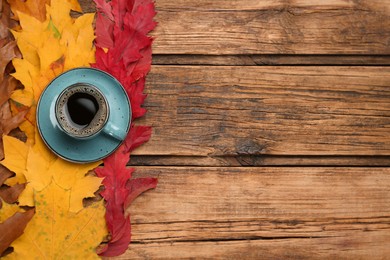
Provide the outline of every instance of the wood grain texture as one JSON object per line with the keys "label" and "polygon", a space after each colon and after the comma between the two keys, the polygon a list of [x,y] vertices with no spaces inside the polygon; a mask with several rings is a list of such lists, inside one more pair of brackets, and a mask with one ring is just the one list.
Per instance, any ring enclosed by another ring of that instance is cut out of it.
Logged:
{"label": "wood grain texture", "polygon": [[154,176],[159,178],[159,184],[155,191],[144,193],[130,208],[133,226],[133,244],[122,258],[207,258],[254,259],[261,255],[267,258],[310,259],[315,258],[330,259],[335,256],[351,259],[355,257],[362,259],[369,256],[373,259],[384,259],[390,252],[390,168],[367,168],[269,167],[265,168],[237,167],[138,167],[136,176]]}
{"label": "wood grain texture", "polygon": [[148,143],[135,152],[138,155],[218,156],[235,155],[310,155],[332,156],[339,155],[386,156],[390,155],[390,72],[390,67],[273,67],[177,66],[153,66],[152,71],[148,78],[148,98],[145,105],[149,112],[139,123],[153,126],[154,134]]}
{"label": "wood grain texture", "polygon": [[[152,35],[156,38],[153,48],[154,54],[267,54],[390,54],[390,0],[378,1],[354,1],[336,0],[328,1],[296,0],[259,1],[239,0],[235,1],[223,0],[207,0],[203,1],[193,0],[156,0],[156,6],[158,13],[156,19],[160,24]],[[95,7],[90,0],[82,0],[83,11],[95,12]]]}

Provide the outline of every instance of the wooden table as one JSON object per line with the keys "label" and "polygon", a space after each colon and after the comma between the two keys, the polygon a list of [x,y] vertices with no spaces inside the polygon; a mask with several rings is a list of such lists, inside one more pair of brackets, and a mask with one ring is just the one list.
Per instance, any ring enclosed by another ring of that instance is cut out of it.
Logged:
{"label": "wooden table", "polygon": [[[274,0],[156,0],[158,28],[154,31],[153,66],[147,80],[147,115],[136,124],[153,125],[153,138],[137,151],[129,163],[137,167],[137,176],[156,176],[159,180],[158,188],[143,195],[132,205],[133,241],[128,250],[120,259],[152,259],[195,258],[224,259],[390,259],[390,0],[329,0],[325,1],[303,0],[296,1]],[[94,11],[94,7],[88,0],[83,10]]]}

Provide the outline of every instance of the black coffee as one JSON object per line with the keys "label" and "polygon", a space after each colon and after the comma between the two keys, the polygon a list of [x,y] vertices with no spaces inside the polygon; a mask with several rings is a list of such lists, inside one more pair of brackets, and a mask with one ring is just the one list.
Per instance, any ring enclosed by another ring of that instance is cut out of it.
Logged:
{"label": "black coffee", "polygon": [[80,138],[85,138],[100,132],[100,131],[104,126],[109,116],[109,107],[103,94],[95,86],[82,83],[77,83],[64,89],[56,101],[56,105],[55,109],[56,113],[56,119],[63,131],[69,135]]}
{"label": "black coffee", "polygon": [[65,107],[69,115],[72,122],[81,127],[84,127],[90,124],[99,110],[99,105],[97,101],[93,96],[86,93],[76,93],[70,96]]}

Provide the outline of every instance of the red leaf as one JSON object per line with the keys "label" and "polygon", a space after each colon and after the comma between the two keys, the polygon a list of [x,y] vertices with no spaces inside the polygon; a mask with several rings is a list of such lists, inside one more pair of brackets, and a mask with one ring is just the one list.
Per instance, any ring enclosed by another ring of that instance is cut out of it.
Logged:
{"label": "red leaf", "polygon": [[96,28],[95,32],[96,36],[96,46],[104,48],[110,48],[114,47],[113,37],[112,33],[114,24],[113,23],[109,18],[105,16],[100,13],[97,13],[96,24]]}
{"label": "red leaf", "polygon": [[109,19],[112,21],[114,20],[114,18],[112,12],[111,2],[107,2],[104,0],[94,0],[95,4],[96,2],[96,7],[99,12],[103,14]]}
{"label": "red leaf", "polygon": [[[150,189],[156,188],[158,182],[156,178],[138,178],[136,179],[128,180],[130,181],[126,185],[130,192],[125,201],[124,206],[125,211],[127,209],[134,200],[136,198],[141,194],[146,191]],[[128,214],[125,215],[128,216]]]}
{"label": "red leaf", "polygon": [[149,140],[151,136],[152,132],[152,128],[149,126],[136,126],[132,125],[131,129],[124,143],[125,147],[125,150],[129,152],[133,150]]}
{"label": "red leaf", "polygon": [[126,91],[130,99],[131,106],[132,110],[132,115],[133,119],[135,119],[141,117],[146,113],[146,109],[145,109],[141,107],[147,95],[143,93],[145,82],[145,78],[141,78],[140,80],[132,84],[131,83],[131,87],[126,89]]}
{"label": "red leaf", "polygon": [[[143,94],[145,83],[145,77],[150,69],[152,58],[152,52],[151,47],[152,39],[145,35],[157,25],[153,20],[155,14],[154,5],[151,0],[113,0],[109,2],[102,0],[94,0],[97,6],[98,12],[96,23],[96,63],[91,66],[104,70],[114,76],[124,87],[130,99],[133,119],[143,116],[147,110],[141,107],[147,95]],[[151,127],[131,125],[130,131],[124,142],[117,151],[104,160],[104,167],[95,170],[97,175],[104,178],[103,183],[105,190],[101,193],[106,202],[106,220],[108,229],[110,233],[110,239],[107,245],[99,248],[97,253],[101,256],[118,256],[126,251],[131,239],[131,228],[129,215],[125,213],[125,208],[138,196],[146,190],[156,187],[157,179],[148,178],[131,180],[133,169],[126,167],[132,150],[149,140],[151,133]]]}
{"label": "red leaf", "polygon": [[[150,1],[143,1],[146,3],[138,3],[138,5],[133,7],[133,11],[132,12],[134,18],[134,22],[132,23],[131,23],[134,27],[136,31],[145,35],[154,29],[157,24],[153,19],[153,18],[156,14],[154,7],[154,3],[150,3]],[[123,22],[126,23],[126,20]],[[137,1],[140,2],[142,1]]]}

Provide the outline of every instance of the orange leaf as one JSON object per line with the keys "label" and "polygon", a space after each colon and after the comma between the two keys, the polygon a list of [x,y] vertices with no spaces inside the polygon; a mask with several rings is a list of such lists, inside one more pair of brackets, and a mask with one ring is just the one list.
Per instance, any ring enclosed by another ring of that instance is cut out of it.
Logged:
{"label": "orange leaf", "polygon": [[46,17],[46,7],[45,5],[49,3],[50,0],[29,0],[25,1],[19,0],[8,0],[8,1],[15,16],[16,17],[13,18],[18,19],[17,12],[22,12],[30,15],[41,21],[44,21]]}

